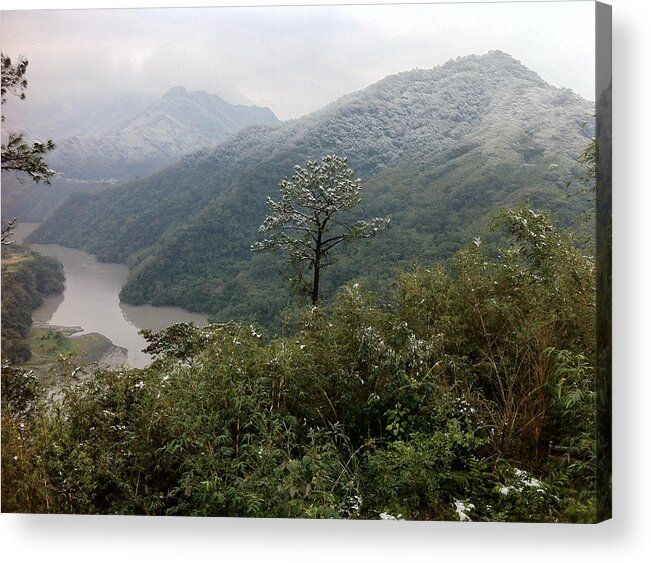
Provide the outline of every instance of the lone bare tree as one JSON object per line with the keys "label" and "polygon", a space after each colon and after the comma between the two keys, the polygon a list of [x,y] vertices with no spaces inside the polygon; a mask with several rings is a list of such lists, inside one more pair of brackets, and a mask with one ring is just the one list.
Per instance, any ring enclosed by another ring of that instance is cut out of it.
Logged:
{"label": "lone bare tree", "polygon": [[260,233],[269,233],[269,238],[254,244],[251,250],[269,250],[282,249],[286,251],[291,262],[296,262],[313,270],[313,277],[311,295],[312,305],[318,301],[321,270],[333,262],[332,250],[342,243],[349,243],[357,239],[369,238],[387,227],[390,219],[378,218],[347,223],[337,220],[341,212],[352,209],[360,203],[361,180],[353,178],[353,171],[348,167],[346,158],[329,155],[319,161],[308,161],[306,167],[295,166],[293,178],[282,180],[280,187],[281,197],[277,202],[268,197],[267,202],[271,212],[260,227]]}

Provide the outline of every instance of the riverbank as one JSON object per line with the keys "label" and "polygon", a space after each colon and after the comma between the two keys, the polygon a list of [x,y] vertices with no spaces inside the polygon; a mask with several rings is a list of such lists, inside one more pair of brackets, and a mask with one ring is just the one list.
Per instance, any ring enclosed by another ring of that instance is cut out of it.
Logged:
{"label": "riverbank", "polygon": [[[186,311],[177,307],[161,307],[148,305],[134,306],[121,302],[119,294],[128,276],[128,267],[123,264],[100,263],[91,255],[81,251],[52,244],[29,244],[31,249],[45,256],[50,256],[62,262],[65,278],[65,291],[45,299],[40,307],[33,312],[31,318],[34,322],[41,321],[44,325],[33,325],[40,328],[59,327],[82,327],[89,334],[84,339],[92,361],[104,366],[119,366],[125,363],[134,368],[148,367],[153,359],[143,351],[149,344],[139,332],[144,329],[159,331],[179,322],[193,322],[200,327],[208,324],[208,315]],[[23,240],[38,225],[23,223],[16,228],[15,241]],[[98,341],[93,344],[92,332],[104,337],[119,350],[101,347],[108,344]],[[121,349],[127,349],[127,360],[123,358]],[[65,335],[74,339],[81,337],[73,333]]]}
{"label": "riverbank", "polygon": [[79,334],[84,328],[77,326],[69,326],[51,325],[40,322],[34,322],[30,330],[28,342],[32,351],[32,356],[25,366],[40,372],[47,372],[63,359],[67,359],[76,365],[94,365],[101,369],[113,369],[121,367],[128,362],[128,349],[116,345],[104,335],[96,332],[83,334]]}

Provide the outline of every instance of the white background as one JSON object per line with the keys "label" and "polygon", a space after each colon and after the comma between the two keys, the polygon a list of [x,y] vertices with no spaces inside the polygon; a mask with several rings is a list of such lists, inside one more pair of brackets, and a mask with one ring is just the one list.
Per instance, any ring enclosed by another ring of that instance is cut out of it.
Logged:
{"label": "white background", "polygon": [[[597,526],[370,522],[341,522],[170,518],[0,515],[0,557],[5,561],[98,561],[102,562],[223,560],[230,561],[403,561],[418,560],[526,562],[651,561],[651,509],[649,449],[651,379],[648,322],[651,285],[647,267],[651,249],[648,233],[651,220],[649,201],[649,67],[651,24],[646,3],[641,0],[610,0],[613,7],[614,127],[614,303],[613,308],[614,394],[614,520]],[[217,5],[221,2],[146,1],[82,2],[18,2],[2,0],[1,9],[35,7],[39,8]],[[274,3],[255,0],[255,4]]]}

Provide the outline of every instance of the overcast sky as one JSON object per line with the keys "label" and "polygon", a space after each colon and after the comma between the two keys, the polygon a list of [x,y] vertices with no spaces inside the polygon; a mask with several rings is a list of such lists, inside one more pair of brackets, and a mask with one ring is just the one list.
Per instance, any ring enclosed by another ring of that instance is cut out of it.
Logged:
{"label": "overcast sky", "polygon": [[531,2],[476,4],[381,5],[236,8],[124,9],[5,11],[1,14],[1,51],[14,58],[21,54],[29,58],[29,104],[72,102],[130,94],[159,96],[175,85],[210,91],[230,102],[268,106],[282,119],[300,117],[349,92],[360,89],[390,74],[414,68],[430,68],[455,57],[497,49],[506,51],[555,86],[568,87],[588,99],[594,99],[594,2]]}

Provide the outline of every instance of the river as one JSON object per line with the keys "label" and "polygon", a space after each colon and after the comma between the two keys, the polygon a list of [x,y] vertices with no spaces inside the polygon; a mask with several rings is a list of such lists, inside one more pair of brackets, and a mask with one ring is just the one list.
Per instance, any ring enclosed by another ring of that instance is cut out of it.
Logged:
{"label": "river", "polygon": [[[77,334],[97,332],[107,337],[116,345],[127,349],[129,367],[144,368],[151,362],[151,357],[142,351],[148,344],[138,332],[143,329],[161,330],[175,323],[191,321],[200,326],[208,324],[207,315],[188,311],[177,307],[139,306],[128,305],[120,302],[119,294],[128,277],[128,268],[122,264],[101,263],[88,253],[52,244],[29,244],[34,251],[59,259],[63,263],[65,278],[65,289],[62,295],[49,297],[32,315],[33,320],[50,325],[83,327],[83,331]],[[38,224],[24,223],[17,225],[14,238],[18,244],[36,228]]]}

